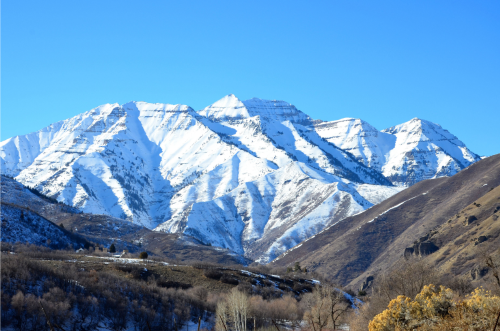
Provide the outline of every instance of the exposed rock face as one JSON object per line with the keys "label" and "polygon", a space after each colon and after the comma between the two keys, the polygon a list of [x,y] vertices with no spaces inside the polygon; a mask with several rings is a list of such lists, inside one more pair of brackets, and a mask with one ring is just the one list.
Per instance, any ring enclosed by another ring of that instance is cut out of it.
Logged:
{"label": "exposed rock face", "polygon": [[[67,248],[70,243],[74,248],[83,247],[87,244],[94,243],[102,248],[107,247],[114,243],[117,251],[127,250],[132,253],[146,251],[171,259],[178,259],[188,263],[203,261],[208,263],[227,264],[231,265],[242,264],[247,265],[252,262],[230,251],[210,246],[204,245],[194,238],[181,234],[171,234],[155,232],[133,223],[106,215],[86,214],[72,207],[58,203],[37,193],[14,180],[1,175],[1,209],[2,229],[1,234],[3,242],[27,242],[37,245],[49,246],[53,248]],[[106,252],[106,249],[100,250]]]}
{"label": "exposed rock face", "polygon": [[288,121],[299,124],[308,125],[312,123],[312,119],[293,105],[287,102],[279,100],[265,100],[257,98],[253,98],[245,101],[240,101],[235,95],[230,94],[211,105],[200,111],[199,114],[217,122],[236,120],[242,120],[257,116],[266,120],[278,120],[279,122]]}
{"label": "exposed rock face", "polygon": [[438,232],[436,230],[432,230],[425,235],[421,237],[416,241],[414,243],[412,247],[405,248],[404,254],[403,254],[406,259],[410,258],[413,255],[421,257],[429,255],[433,253],[439,249],[434,243],[429,240]]}
{"label": "exposed rock face", "polygon": [[359,289],[359,291],[364,291],[372,286],[374,279],[374,277],[372,276],[368,276],[364,282],[362,284]]}
{"label": "exposed rock face", "polygon": [[421,256],[425,256],[431,254],[435,252],[439,249],[434,243],[430,242],[423,242],[418,245],[418,255]]}
{"label": "exposed rock face", "polygon": [[468,217],[464,223],[467,226],[471,224],[478,219],[477,218],[475,215],[472,215]]}
{"label": "exposed rock face", "polygon": [[363,120],[351,118],[347,118],[339,120],[328,122],[317,121],[314,126],[319,135],[330,142],[354,155],[358,161],[381,172],[382,168],[388,161],[389,152],[395,147],[396,141],[396,136],[385,132],[381,132]]}
{"label": "exposed rock face", "polygon": [[488,268],[486,267],[476,266],[470,271],[470,275],[472,280],[476,280],[483,277],[484,276],[488,273]]}
{"label": "exposed rock face", "polygon": [[404,256],[407,260],[409,258],[413,255],[422,257],[428,255],[429,255],[435,252],[440,248],[435,245],[435,244],[429,241],[422,241],[424,242],[419,242],[415,243],[413,247],[411,247],[405,248],[404,255]]}
{"label": "exposed rock face", "polygon": [[[496,212],[500,199],[500,154],[483,159],[452,177],[422,181],[358,215],[352,216],[328,228],[313,238],[303,242],[301,246],[289,251],[273,261],[272,265],[282,267],[293,265],[294,261],[299,261],[310,270],[326,274],[338,283],[358,289],[368,276],[376,277],[397,267],[403,254],[408,258],[420,253],[427,254],[439,247],[438,250],[422,258],[427,263],[435,267],[438,273],[443,273],[448,277],[462,277],[469,274],[473,267],[482,263],[484,259],[483,252],[497,257],[500,238],[500,221]],[[473,213],[478,219],[470,226],[464,227],[463,222]],[[476,247],[474,240],[482,235],[488,238]],[[431,242],[433,245],[424,244],[421,251],[421,243]]]}
{"label": "exposed rock face", "polygon": [[475,245],[481,244],[482,243],[488,240],[489,239],[485,236],[479,236],[475,241]]}
{"label": "exposed rock face", "polygon": [[406,249],[405,247],[404,256],[407,260],[408,259],[415,253],[415,251],[414,247],[407,247]]}

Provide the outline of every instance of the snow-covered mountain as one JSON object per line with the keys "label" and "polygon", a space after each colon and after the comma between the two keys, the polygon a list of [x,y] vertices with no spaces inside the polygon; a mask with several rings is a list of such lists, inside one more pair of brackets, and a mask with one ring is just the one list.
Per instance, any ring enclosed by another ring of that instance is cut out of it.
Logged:
{"label": "snow-covered mountain", "polygon": [[230,94],[199,112],[201,115],[218,122],[232,120],[245,119],[257,116],[263,119],[270,120],[276,120],[280,122],[288,121],[305,125],[309,125],[312,121],[310,117],[296,108],[295,106],[284,101],[274,100],[266,100],[255,98],[241,102],[235,95]]}
{"label": "snow-covered mountain", "polygon": [[363,120],[350,118],[329,122],[315,121],[314,128],[321,137],[354,155],[359,162],[379,171],[395,185],[402,186],[409,186],[426,179],[453,175],[482,158],[472,152],[457,138],[439,125],[425,120],[415,118],[405,123],[380,131]]}
{"label": "snow-covered mountain", "polygon": [[349,118],[346,118],[335,121],[327,122],[317,121],[314,126],[317,133],[323,138],[344,150],[349,152],[355,156],[358,161],[380,172],[388,160],[389,153],[395,147],[396,137],[391,134],[379,131],[368,123],[360,119]]}
{"label": "snow-covered mountain", "polygon": [[437,124],[422,119],[414,118],[408,122],[383,130],[384,133],[393,134],[396,138],[395,146],[390,152],[386,162],[383,167],[383,174],[394,183],[398,185],[411,185],[422,180],[432,178],[446,176],[451,176],[475,162],[479,161],[481,157],[472,152],[455,136]]}
{"label": "snow-covered mountain", "polygon": [[[156,104],[132,102],[123,105],[107,104],[30,134],[11,138],[0,143],[1,170],[26,185],[35,187],[45,194],[89,213],[106,214],[162,231],[190,234],[203,242],[230,249],[260,262],[267,262],[330,225],[380,202],[404,188],[392,186],[388,178],[397,184],[406,184],[437,175],[449,175],[475,161],[473,152],[461,159],[452,147],[461,144],[462,151],[469,151],[455,137],[435,124],[431,135],[427,126],[422,130],[406,124],[380,132],[361,120],[348,119],[332,122],[315,121],[289,103],[257,99],[241,101],[233,95],[229,95],[198,112],[185,105]],[[408,155],[416,155],[415,151],[425,147],[430,151],[417,155],[437,162],[410,163]],[[416,177],[410,174],[420,171],[420,163],[437,170],[433,172],[424,169],[425,176]],[[447,132],[447,144],[433,132]],[[454,158],[448,162],[448,172],[444,171],[448,154]]]}

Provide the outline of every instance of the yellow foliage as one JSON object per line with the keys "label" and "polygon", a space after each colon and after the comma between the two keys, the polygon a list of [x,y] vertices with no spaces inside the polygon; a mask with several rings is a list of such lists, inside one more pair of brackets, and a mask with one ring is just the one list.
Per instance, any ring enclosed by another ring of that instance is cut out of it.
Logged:
{"label": "yellow foliage", "polygon": [[457,304],[455,308],[450,313],[450,317],[446,319],[441,320],[428,330],[467,330],[471,331],[488,330],[492,330],[497,317],[500,312],[500,297],[492,295],[490,292],[481,288],[477,288],[462,301]]}
{"label": "yellow foliage", "polygon": [[390,302],[387,309],[373,319],[369,324],[369,331],[417,330],[485,330],[494,325],[497,316],[500,311],[500,298],[496,296],[492,296],[491,293],[480,288],[473,292],[462,301],[455,301],[453,291],[442,286],[427,285],[423,289],[413,300],[404,296],[400,296]]}

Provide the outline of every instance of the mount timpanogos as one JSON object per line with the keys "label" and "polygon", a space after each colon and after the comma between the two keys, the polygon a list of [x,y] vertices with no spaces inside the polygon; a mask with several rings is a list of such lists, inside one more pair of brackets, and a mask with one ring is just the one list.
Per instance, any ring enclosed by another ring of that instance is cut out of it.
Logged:
{"label": "mount timpanogos", "polygon": [[480,159],[456,137],[437,124],[417,118],[381,131],[360,119],[347,118],[330,122],[313,119],[287,102],[256,99],[241,101],[233,95],[229,95],[198,112],[185,105],[157,104],[142,102],[103,105],[69,119],[55,123],[37,132],[11,138],[0,143],[1,171],[27,186],[33,187],[47,195],[87,213],[104,214],[128,220],[154,230],[193,236],[203,243],[225,248],[258,262],[266,263],[330,226],[377,204],[421,180],[453,175]]}

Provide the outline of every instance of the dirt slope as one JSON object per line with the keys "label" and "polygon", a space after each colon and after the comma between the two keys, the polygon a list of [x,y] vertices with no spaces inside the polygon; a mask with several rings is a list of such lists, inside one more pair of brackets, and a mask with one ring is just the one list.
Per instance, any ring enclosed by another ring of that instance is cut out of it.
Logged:
{"label": "dirt slope", "polygon": [[[358,215],[345,219],[276,259],[272,264],[279,266],[291,266],[296,260],[310,270],[317,271],[342,284],[357,287],[369,276],[374,276],[386,270],[403,257],[406,248],[413,247],[417,241],[417,252],[420,247],[420,243],[424,242],[422,255],[442,268],[442,272],[453,272],[459,274],[471,272],[468,268],[473,268],[477,262],[480,247],[487,251],[499,248],[497,226],[493,213],[498,203],[498,186],[500,182],[500,154],[481,160],[452,177],[429,180],[418,183],[385,201]],[[466,226],[460,225],[472,213],[479,219],[473,224]],[[486,236],[488,240],[472,248],[470,243],[481,235]],[[458,238],[463,238],[463,242],[452,249],[450,245]],[[438,250],[428,256],[434,245]],[[473,202],[479,203],[482,207],[474,207]],[[434,234],[425,238],[433,230]]]}

